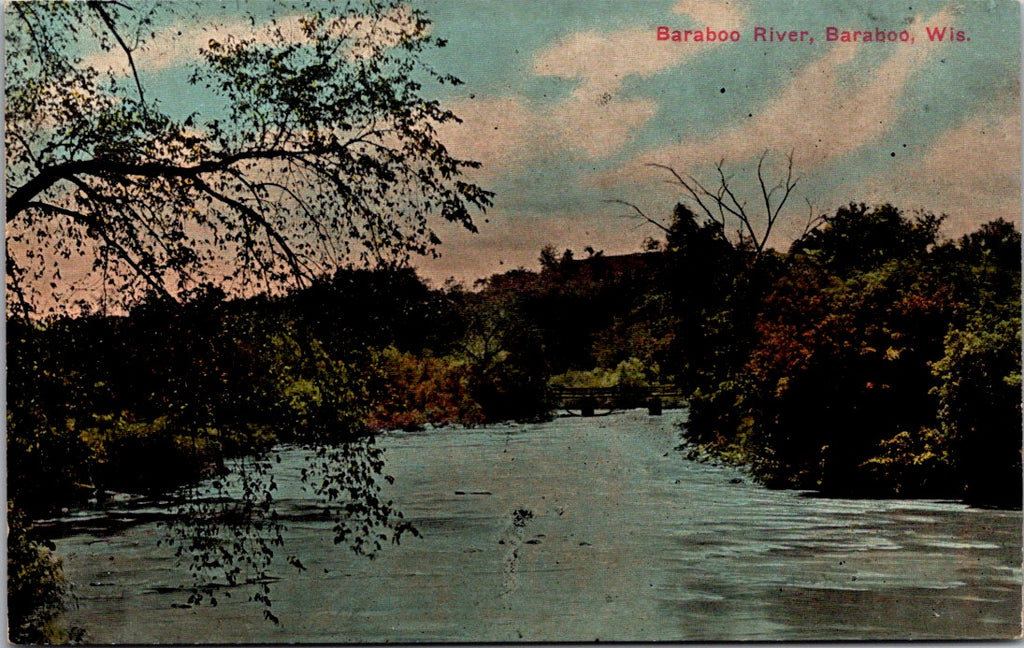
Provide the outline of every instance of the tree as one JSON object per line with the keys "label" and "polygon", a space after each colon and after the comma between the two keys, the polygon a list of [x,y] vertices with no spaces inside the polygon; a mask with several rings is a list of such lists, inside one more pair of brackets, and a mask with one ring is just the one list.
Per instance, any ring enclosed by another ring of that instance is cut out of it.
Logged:
{"label": "tree", "polygon": [[[652,163],[647,166],[668,172],[672,178],[666,181],[683,189],[690,205],[679,203],[674,210],[672,223],[668,226],[644,213],[637,205],[621,200],[607,201],[630,207],[633,219],[637,217],[664,232],[666,264],[662,285],[666,293],[675,330],[670,349],[671,361],[666,371],[692,396],[706,395],[718,388],[727,375],[739,369],[755,340],[753,327],[760,301],[782,269],[783,259],[768,245],[781,220],[789,217],[790,200],[800,180],[794,173],[794,153],[784,156],[784,170],[773,180],[773,163],[768,150],[757,159],[755,175],[760,206],[750,205],[743,187],[727,171],[724,160],[714,164],[715,182],[702,181],[692,174],[669,165]],[[808,217],[804,227],[805,234],[818,222],[808,201]]]}
{"label": "tree", "polygon": [[894,206],[887,204],[871,208],[864,204],[851,203],[847,206],[840,207],[834,215],[823,216],[818,225],[792,244],[790,252],[797,257],[809,257],[826,271],[842,276],[876,267],[893,258],[922,259],[938,242],[940,228],[944,217],[928,213],[918,214],[911,220]]}
{"label": "tree", "polygon": [[[753,251],[755,259],[759,259],[766,251],[770,236],[799,180],[793,173],[794,156],[792,152],[785,157],[786,165],[785,177],[774,183],[768,178],[764,165],[770,154],[766,150],[757,161],[756,176],[764,209],[763,219],[759,217],[756,211],[748,208],[747,202],[740,199],[725,170],[724,161],[718,162],[715,167],[718,182],[717,187],[709,187],[693,176],[681,172],[670,166],[651,163],[650,166],[668,171],[711,222],[718,224],[723,232],[727,231],[730,220],[737,223],[738,247]],[[810,228],[813,221],[810,217],[806,229]]]}
{"label": "tree", "polygon": [[923,262],[896,258],[848,278],[835,277],[816,264],[794,267],[767,298],[757,325],[759,340],[744,371],[749,381],[753,424],[746,443],[772,461],[754,467],[764,479],[836,493],[870,492],[877,487],[866,463],[878,454],[881,441],[934,424],[936,404],[929,392],[932,382],[929,363],[941,355],[943,337],[958,308],[944,276]]}
{"label": "tree", "polygon": [[[439,241],[431,226],[439,218],[474,230],[473,211],[488,208],[492,194],[462,177],[477,163],[455,158],[438,138],[438,126],[458,120],[424,87],[460,83],[423,62],[422,52],[445,42],[432,36],[426,14],[397,0],[323,4],[299,3],[252,6],[244,17],[230,19],[191,52],[188,81],[203,100],[203,111],[175,116],[151,93],[139,54],[183,35],[174,26],[196,22],[209,5],[156,2],[148,10],[116,1],[12,2],[5,5],[5,108],[8,319],[30,326],[44,316],[130,309],[142,303],[183,336],[184,357],[157,356],[176,379],[198,373],[228,394],[269,394],[277,398],[268,416],[297,414],[292,438],[317,450],[306,475],[326,509],[336,514],[335,541],[368,554],[409,527],[380,493],[383,453],[352,424],[363,404],[360,378],[287,318],[271,332],[272,318],[249,322],[213,311],[203,315],[182,307],[212,289],[243,297],[307,285],[350,263],[398,267],[413,254],[428,254]],[[234,582],[242,565],[261,577],[282,537],[273,502],[272,458],[245,419],[227,434],[239,437],[239,471],[211,488],[244,493],[223,510],[194,498],[185,502],[181,524],[168,532],[197,577],[196,602],[213,595],[203,582]],[[147,420],[133,422],[134,411],[110,418],[106,436],[138,433],[199,442],[233,425],[232,412],[255,416],[262,411],[209,402],[191,392],[167,390]],[[11,398],[28,404],[8,418],[27,422],[9,430],[32,449],[46,431],[58,442],[81,440],[60,407],[54,421],[33,422],[30,393]],[[263,356],[231,373],[232,359],[268,349],[284,363]],[[264,614],[274,620],[266,584],[251,597],[265,604]],[[196,411],[196,416],[162,417],[164,410]],[[278,373],[257,371],[262,361]],[[85,266],[85,278],[70,273]]]}
{"label": "tree", "polygon": [[[158,39],[155,26],[189,13],[180,3],[160,3],[148,12],[116,2],[12,2],[6,6],[7,281],[12,315],[71,310],[64,298],[72,287],[61,260],[86,260],[99,280],[103,305],[125,306],[148,291],[172,301],[203,281],[224,279],[236,291],[272,290],[322,276],[346,261],[398,263],[413,253],[427,253],[438,240],[428,220],[436,216],[474,230],[471,210],[489,206],[491,194],[460,177],[477,163],[454,158],[437,138],[437,126],[458,118],[424,93],[423,80],[456,85],[457,78],[438,72],[419,60],[422,50],[445,43],[430,35],[426,15],[395,0],[371,0],[340,6],[322,4],[304,14],[285,4],[270,22],[249,14],[249,28],[210,37],[192,66],[189,83],[210,96],[209,109],[179,118],[166,114],[144,85],[145,71],[136,67],[137,54]],[[119,55],[113,68],[89,51]]]}
{"label": "tree", "polygon": [[73,630],[69,633],[61,632],[53,622],[64,606],[66,594],[60,560],[54,557],[52,543],[40,543],[29,538],[26,532],[26,518],[23,512],[13,509],[8,503],[7,514],[7,571],[9,639],[14,644],[63,643],[81,640],[81,630]]}
{"label": "tree", "polygon": [[742,281],[745,274],[745,252],[736,249],[728,240],[721,223],[708,218],[699,223],[695,214],[685,205],[678,204],[673,213],[673,220],[666,237],[665,250],[666,261],[660,282],[668,298],[669,315],[674,323],[675,335],[670,346],[670,355],[677,384],[691,391],[704,382],[716,383],[731,363],[727,358],[731,346],[743,341],[736,334],[743,322],[732,316],[722,316],[737,310],[738,302],[744,297]]}

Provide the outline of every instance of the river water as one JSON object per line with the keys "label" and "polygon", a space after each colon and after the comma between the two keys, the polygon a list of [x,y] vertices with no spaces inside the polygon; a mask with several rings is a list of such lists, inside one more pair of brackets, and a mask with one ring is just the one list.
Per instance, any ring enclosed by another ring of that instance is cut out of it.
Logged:
{"label": "river water", "polygon": [[[176,588],[190,583],[185,567],[176,565],[170,549],[156,546],[162,532],[152,519],[161,509],[115,509],[102,514],[80,512],[62,521],[58,550],[76,587],[77,604],[64,622],[85,628],[87,642],[173,643],[622,641],[1009,638],[1021,634],[1021,513],[932,501],[826,499],[791,491],[771,491],[753,484],[738,470],[685,461],[676,451],[678,411],[654,418],[639,410],[598,418],[561,418],[549,423],[385,434],[387,472],[397,479],[387,493],[423,535],[387,548],[373,562],[334,545],[327,521],[299,520],[288,523],[286,553],[299,555],[307,570],[277,564],[271,592],[280,626],[264,621],[260,605],[248,602],[244,588],[214,608],[182,606],[187,596]],[[296,487],[304,453],[285,449],[277,474],[285,509],[307,506]]]}

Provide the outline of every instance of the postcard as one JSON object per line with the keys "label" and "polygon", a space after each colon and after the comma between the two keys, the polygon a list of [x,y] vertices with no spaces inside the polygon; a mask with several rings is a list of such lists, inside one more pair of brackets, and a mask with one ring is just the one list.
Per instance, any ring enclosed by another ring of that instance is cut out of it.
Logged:
{"label": "postcard", "polygon": [[151,1],[45,2],[5,2],[7,631],[13,644],[303,644],[990,640],[1022,636],[1021,376],[1021,5],[1011,0],[555,0]]}

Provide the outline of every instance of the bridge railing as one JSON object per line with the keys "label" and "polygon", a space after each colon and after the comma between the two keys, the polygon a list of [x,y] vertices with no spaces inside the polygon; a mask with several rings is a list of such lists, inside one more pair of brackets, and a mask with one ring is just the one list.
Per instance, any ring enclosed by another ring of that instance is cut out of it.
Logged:
{"label": "bridge railing", "polygon": [[573,397],[579,396],[612,397],[625,394],[634,394],[657,395],[665,397],[683,397],[683,390],[673,385],[656,385],[647,386],[624,386],[620,385],[609,387],[553,387],[552,392],[557,396]]}
{"label": "bridge railing", "polygon": [[594,415],[595,409],[626,409],[640,407],[648,407],[651,413],[660,413],[662,407],[681,404],[684,392],[674,385],[620,386],[607,387],[553,387],[552,393],[560,408],[568,410],[580,410],[586,416]]}

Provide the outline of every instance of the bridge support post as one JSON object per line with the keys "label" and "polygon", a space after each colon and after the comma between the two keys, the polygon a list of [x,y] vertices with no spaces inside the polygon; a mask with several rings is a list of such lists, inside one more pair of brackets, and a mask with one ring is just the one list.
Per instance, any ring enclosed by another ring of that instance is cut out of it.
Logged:
{"label": "bridge support post", "polygon": [[648,411],[649,415],[654,416],[658,416],[662,415],[663,405],[661,398],[657,396],[653,396],[648,401]]}
{"label": "bridge support post", "polygon": [[581,415],[584,417],[593,417],[595,414],[596,403],[595,399],[591,398],[586,398],[582,400],[580,405],[581,409]]}

